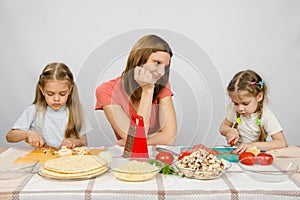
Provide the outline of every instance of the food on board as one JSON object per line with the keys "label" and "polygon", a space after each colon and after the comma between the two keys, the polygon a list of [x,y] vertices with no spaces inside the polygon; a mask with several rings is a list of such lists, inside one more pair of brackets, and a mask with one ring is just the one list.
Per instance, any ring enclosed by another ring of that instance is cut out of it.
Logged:
{"label": "food on board", "polygon": [[62,146],[61,149],[60,148],[57,152],[60,157],[69,156],[71,156],[73,153],[72,149],[67,148],[66,146]]}
{"label": "food on board", "polygon": [[220,154],[220,152],[216,150],[212,150],[208,152],[211,154],[215,154],[214,155]]}
{"label": "food on board", "polygon": [[212,150],[208,147],[202,144],[198,144],[193,146],[193,150],[196,150],[201,149],[206,151],[207,152],[211,151]]}
{"label": "food on board", "polygon": [[80,146],[82,147],[76,147],[71,150],[73,150],[73,154],[78,155],[89,155],[90,153],[90,149],[89,148],[85,146]]}

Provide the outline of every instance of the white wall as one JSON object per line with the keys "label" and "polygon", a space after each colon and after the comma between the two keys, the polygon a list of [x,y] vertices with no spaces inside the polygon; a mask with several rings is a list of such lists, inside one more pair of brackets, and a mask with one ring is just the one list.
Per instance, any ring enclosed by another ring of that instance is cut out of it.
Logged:
{"label": "white wall", "polygon": [[203,143],[209,146],[224,142],[218,131],[219,125],[223,117],[225,104],[228,100],[225,89],[228,82],[236,72],[242,69],[250,68],[259,72],[269,85],[269,105],[280,121],[290,145],[299,145],[297,139],[300,108],[297,102],[300,97],[299,91],[300,59],[300,0],[253,0],[249,1],[233,0],[192,1],[156,0],[142,2],[137,0],[124,1],[60,0],[43,1],[37,0],[0,0],[0,88],[1,100],[0,127],[1,133],[0,146],[25,145],[24,143],[12,144],[6,142],[5,135],[26,107],[33,101],[36,82],[41,71],[46,64],[55,61],[65,62],[74,72],[80,91],[81,99],[95,130],[89,135],[89,146],[112,145],[115,141],[113,133],[102,112],[94,111],[95,98],[93,93],[98,84],[120,74],[125,65],[127,55],[134,42],[142,35],[152,33],[159,35],[169,42],[175,54],[172,62],[171,79],[179,129],[177,144]]}

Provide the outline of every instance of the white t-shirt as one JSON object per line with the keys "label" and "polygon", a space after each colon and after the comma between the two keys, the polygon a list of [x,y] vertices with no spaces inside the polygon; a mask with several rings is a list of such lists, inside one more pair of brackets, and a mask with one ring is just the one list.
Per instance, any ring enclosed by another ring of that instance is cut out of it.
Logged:
{"label": "white t-shirt", "polygon": [[[239,136],[240,134],[239,142],[245,143],[252,142],[257,142],[259,138],[260,134],[260,129],[256,122],[258,114],[254,113],[249,117],[240,116],[241,120],[240,124],[238,126]],[[281,126],[275,116],[272,112],[268,107],[264,105],[263,109],[263,113],[261,119],[261,124],[265,130],[268,135],[269,136],[270,136],[279,132],[283,130]],[[233,102],[231,103],[227,106],[226,111],[226,118],[233,123],[237,122],[236,121],[236,113]]]}
{"label": "white t-shirt", "polygon": [[[60,109],[56,111],[51,108],[52,107],[47,107],[44,118],[42,111],[35,119],[36,108],[34,104],[26,109],[15,123],[11,129],[28,130],[34,130],[38,132],[44,139],[46,144],[54,147],[59,148],[64,138],[65,132],[68,122],[68,110],[65,106]],[[79,133],[80,137],[81,136],[93,130],[87,116],[84,116],[84,120],[83,125]],[[43,122],[44,119],[44,124]]]}

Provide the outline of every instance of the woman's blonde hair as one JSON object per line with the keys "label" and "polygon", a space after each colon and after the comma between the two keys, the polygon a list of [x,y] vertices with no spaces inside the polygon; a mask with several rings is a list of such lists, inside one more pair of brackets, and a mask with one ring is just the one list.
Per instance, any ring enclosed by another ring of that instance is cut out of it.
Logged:
{"label": "woman's blonde hair", "polygon": [[[126,67],[122,74],[122,80],[124,88],[126,92],[130,97],[131,102],[134,103],[139,102],[141,95],[142,90],[138,84],[134,79],[133,69],[137,66],[140,66],[146,63],[151,54],[158,51],[163,51],[169,53],[171,58],[173,54],[171,49],[167,42],[161,38],[155,35],[146,35],[138,40],[133,47],[130,53],[128,58]],[[165,72],[164,76],[159,79],[155,85],[153,97],[154,102],[160,92],[164,89],[168,82],[169,78],[169,67],[165,67]]]}
{"label": "woman's blonde hair", "polygon": [[42,93],[41,89],[44,89],[45,85],[46,85],[47,81],[54,80],[58,80],[67,81],[71,90],[66,103],[66,107],[68,108],[69,116],[68,123],[67,127],[65,131],[65,138],[76,137],[74,138],[79,138],[79,133],[82,127],[83,121],[83,112],[78,93],[77,85],[75,84],[73,75],[69,68],[63,63],[58,63],[54,62],[49,64],[44,68],[36,86],[36,93],[35,98],[33,102],[36,106],[36,117],[39,116],[38,113],[42,112],[44,117],[47,108],[47,104],[44,96]]}
{"label": "woman's blonde hair", "polygon": [[[237,73],[229,83],[227,87],[227,91],[230,92],[243,91],[247,91],[251,96],[255,97],[260,93],[264,94],[263,95],[263,99],[259,102],[258,101],[258,106],[256,111],[258,114],[258,118],[256,122],[260,129],[260,132],[259,141],[266,141],[267,134],[262,125],[261,124],[261,119],[263,112],[263,105],[265,98],[266,100],[267,87],[265,83],[261,77],[255,72],[251,70],[244,70],[246,71],[241,71]],[[236,116],[237,114],[237,120],[234,127],[236,129],[240,121],[240,115],[237,111]]]}

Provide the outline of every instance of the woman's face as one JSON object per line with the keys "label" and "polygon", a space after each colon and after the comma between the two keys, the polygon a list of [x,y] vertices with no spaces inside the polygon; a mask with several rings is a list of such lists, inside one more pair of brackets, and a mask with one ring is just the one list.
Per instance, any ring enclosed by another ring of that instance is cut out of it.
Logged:
{"label": "woman's face", "polygon": [[155,82],[159,80],[165,73],[165,67],[169,67],[170,63],[170,58],[171,58],[169,53],[162,51],[156,51],[158,52],[153,52],[149,57],[146,63],[144,65],[143,63],[143,68],[147,70],[152,74],[153,82]]}

